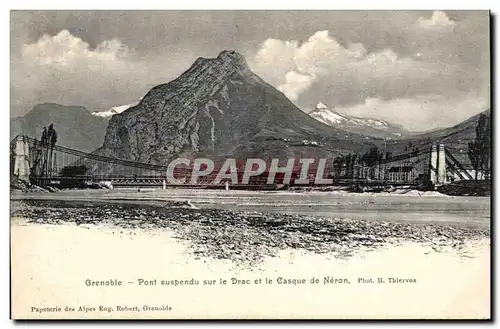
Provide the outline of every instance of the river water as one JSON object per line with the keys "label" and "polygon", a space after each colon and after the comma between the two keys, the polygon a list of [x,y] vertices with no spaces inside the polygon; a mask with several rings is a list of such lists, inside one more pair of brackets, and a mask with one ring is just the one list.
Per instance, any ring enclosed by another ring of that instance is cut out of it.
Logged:
{"label": "river water", "polygon": [[490,227],[491,210],[490,197],[454,197],[421,193],[414,193],[410,195],[378,194],[363,193],[359,194],[340,192],[309,192],[257,191],[235,191],[180,189],[140,189],[115,189],[113,190],[69,190],[51,193],[30,194],[15,192],[11,195],[13,200],[29,199],[38,200],[49,200],[116,203],[162,205],[167,201],[188,202],[193,208],[210,209],[219,209],[239,211],[254,211],[268,213],[297,214],[336,218],[345,218],[352,219],[436,224],[486,229]]}

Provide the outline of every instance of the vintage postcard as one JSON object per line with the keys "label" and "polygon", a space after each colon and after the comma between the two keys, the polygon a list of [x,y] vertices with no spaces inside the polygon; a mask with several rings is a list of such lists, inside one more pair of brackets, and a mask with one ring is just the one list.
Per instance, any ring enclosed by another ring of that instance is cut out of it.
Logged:
{"label": "vintage postcard", "polygon": [[166,11],[15,11],[10,12],[10,154],[11,318],[16,319],[490,319],[491,190],[490,19],[489,11]]}

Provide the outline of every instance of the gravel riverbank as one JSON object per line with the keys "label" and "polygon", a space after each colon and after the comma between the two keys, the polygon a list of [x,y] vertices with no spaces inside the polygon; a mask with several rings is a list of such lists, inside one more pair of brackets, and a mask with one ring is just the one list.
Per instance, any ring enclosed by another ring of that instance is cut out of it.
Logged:
{"label": "gravel riverbank", "polygon": [[174,231],[176,239],[187,240],[190,246],[190,252],[197,257],[206,257],[231,260],[237,264],[250,266],[259,263],[267,256],[276,256],[281,250],[289,248],[302,250],[315,253],[329,253],[339,258],[351,257],[360,249],[373,249],[405,242],[415,242],[428,247],[427,252],[439,252],[445,248],[452,248],[459,255],[465,255],[465,244],[490,237],[489,229],[469,227],[455,227],[446,225],[405,223],[377,221],[272,213],[264,213],[215,209],[196,209],[188,202],[166,202],[161,206],[145,205],[23,200],[11,202],[11,217],[26,218],[30,223],[47,224],[59,224],[70,222],[83,227],[91,225],[103,225],[126,229],[169,229]]}

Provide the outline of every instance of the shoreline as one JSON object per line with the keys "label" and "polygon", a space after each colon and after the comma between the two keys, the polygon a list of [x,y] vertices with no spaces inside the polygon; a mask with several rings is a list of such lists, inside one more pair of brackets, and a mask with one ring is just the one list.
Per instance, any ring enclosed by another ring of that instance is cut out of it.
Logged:
{"label": "shoreline", "polygon": [[428,200],[437,200],[443,202],[461,202],[461,200],[469,200],[490,201],[492,197],[486,196],[458,196],[448,195],[435,191],[429,191],[407,190],[396,192],[350,192],[342,190],[303,190],[299,191],[289,190],[236,190],[210,189],[199,189],[179,188],[165,189],[149,187],[147,188],[127,188],[105,189],[62,189],[54,192],[44,191],[24,191],[16,189],[12,189],[10,193],[11,200],[33,199],[40,200],[51,199],[66,200],[70,198],[74,198],[74,200],[101,200],[106,199],[124,201],[145,200],[148,198],[152,201],[162,201],[166,198],[197,197],[210,197],[212,196],[222,198],[240,197],[275,196],[287,196],[300,198],[304,196],[321,197],[358,198],[376,198],[385,199],[389,198],[414,199],[423,201]]}
{"label": "shoreline", "polygon": [[185,207],[195,209],[216,209],[226,211],[239,211],[280,214],[284,215],[293,214],[333,218],[355,218],[376,221],[381,221],[421,223],[433,223],[460,226],[480,226],[486,228],[490,228],[491,208],[490,199],[485,197],[442,197],[438,196],[412,197],[405,195],[380,195],[336,193],[328,192],[294,193],[287,192],[227,191],[178,189],[172,190],[150,189],[138,191],[134,189],[113,190],[83,190],[36,194],[24,193],[16,193],[11,195],[11,205],[21,202],[43,202],[52,203],[57,200],[65,203],[96,204],[117,204],[141,206],[145,205],[163,207]]}
{"label": "shoreline", "polygon": [[[232,189],[226,190],[223,188],[192,188],[180,186],[173,186],[163,189],[159,186],[157,187],[147,186],[145,187],[127,187],[105,188],[74,188],[60,189],[52,191],[43,189],[25,190],[18,188],[10,188],[11,195],[26,194],[26,195],[37,194],[42,195],[50,193],[51,194],[78,192],[86,193],[85,191],[91,193],[101,191],[136,191],[139,189],[143,191],[191,191],[195,193],[235,194],[237,195],[256,194],[281,194],[285,195],[290,194],[294,195],[307,194],[361,195],[384,196],[420,196],[443,197],[471,197],[467,196],[449,195],[435,191],[422,191],[405,187],[397,188],[392,191],[364,191],[358,192],[339,187],[330,187],[318,188],[310,187],[282,189],[273,190],[267,189],[258,190],[254,189]],[[489,198],[489,196],[473,196],[481,198],[482,197]]]}

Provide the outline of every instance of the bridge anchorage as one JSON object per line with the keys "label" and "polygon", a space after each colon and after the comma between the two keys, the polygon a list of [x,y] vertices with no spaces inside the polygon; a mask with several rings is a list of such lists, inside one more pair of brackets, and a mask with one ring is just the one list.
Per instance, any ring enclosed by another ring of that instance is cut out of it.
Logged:
{"label": "bridge anchorage", "polygon": [[[57,145],[43,144],[38,140],[24,135],[18,135],[11,142],[11,176],[21,181],[42,186],[53,185],[61,187],[94,187],[98,186],[111,188],[116,187],[159,187],[165,189],[179,184],[169,184],[167,177],[168,167],[113,158],[77,150]],[[473,180],[473,174],[464,167],[442,143],[428,149],[402,154],[385,159],[381,159],[369,165],[358,160],[351,167],[333,168],[329,175],[335,185],[421,185],[425,181],[430,181],[434,187],[458,180]],[[212,183],[216,174],[211,174],[198,184],[185,183],[181,186],[230,189],[224,180],[217,184]],[[191,177],[191,168],[176,167],[172,172],[168,173],[170,177]],[[256,176],[252,186],[231,186],[231,188],[261,188],[266,185],[266,171],[261,178]],[[300,174],[300,170],[293,170],[291,185]]]}

